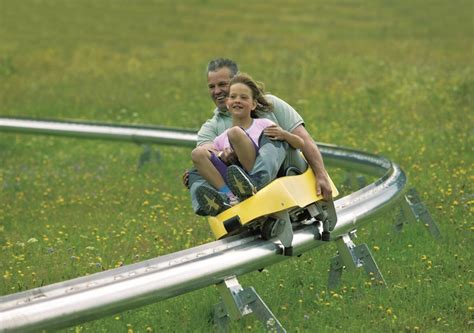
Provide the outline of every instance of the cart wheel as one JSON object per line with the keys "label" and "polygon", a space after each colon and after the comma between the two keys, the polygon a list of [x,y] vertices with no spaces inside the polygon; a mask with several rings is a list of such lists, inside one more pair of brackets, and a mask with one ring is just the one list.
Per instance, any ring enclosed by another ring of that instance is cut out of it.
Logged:
{"label": "cart wheel", "polygon": [[278,220],[277,220],[273,218],[268,218],[264,223],[261,229],[261,233],[262,237],[264,240],[268,240],[278,235],[278,225],[279,227]]}

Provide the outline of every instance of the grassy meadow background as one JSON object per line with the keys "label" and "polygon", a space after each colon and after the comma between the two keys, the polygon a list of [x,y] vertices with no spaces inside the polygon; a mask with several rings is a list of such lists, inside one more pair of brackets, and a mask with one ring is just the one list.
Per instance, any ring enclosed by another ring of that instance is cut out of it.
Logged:
{"label": "grassy meadow background", "polygon": [[[205,66],[211,58],[222,56],[234,58],[244,70],[265,83],[266,89],[292,104],[305,119],[308,131],[317,140],[383,155],[402,166],[441,230],[442,238],[436,241],[421,223],[405,225],[401,234],[393,230],[396,209],[358,230],[357,244],[367,242],[387,282],[388,289],[372,287],[363,271],[344,273],[342,285],[332,292],[326,289],[329,260],[337,251],[333,243],[298,257],[240,278],[241,285],[254,287],[289,332],[474,332],[473,219],[473,180],[474,6],[472,1],[317,1],[313,0],[237,1],[195,0],[180,1],[70,0],[0,0],[0,116],[11,116],[167,126],[197,129],[210,115],[213,107],[206,90]],[[153,158],[138,169],[138,159],[144,148],[133,143],[0,133],[0,296],[140,261],[214,240],[204,218],[193,215],[187,191],[181,184],[181,174],[190,164],[190,148],[153,146]],[[219,302],[217,289],[210,287],[165,301],[70,328],[63,332],[204,332],[213,330],[209,320],[213,304]],[[232,331],[263,331],[260,323],[252,315],[232,324]],[[343,179],[342,171],[329,169],[339,184]]]}

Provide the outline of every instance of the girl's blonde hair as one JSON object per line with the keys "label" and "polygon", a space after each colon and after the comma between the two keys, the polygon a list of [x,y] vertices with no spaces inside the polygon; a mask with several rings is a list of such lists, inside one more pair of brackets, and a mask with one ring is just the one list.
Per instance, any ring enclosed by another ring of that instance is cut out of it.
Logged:
{"label": "girl's blonde hair", "polygon": [[254,118],[258,118],[257,112],[271,112],[273,109],[273,105],[268,101],[266,99],[264,95],[264,84],[260,82],[256,81],[249,75],[245,73],[238,73],[231,79],[229,83],[229,87],[235,84],[240,83],[245,85],[251,89],[252,93],[252,98],[256,101],[257,105],[256,109],[250,114]]}

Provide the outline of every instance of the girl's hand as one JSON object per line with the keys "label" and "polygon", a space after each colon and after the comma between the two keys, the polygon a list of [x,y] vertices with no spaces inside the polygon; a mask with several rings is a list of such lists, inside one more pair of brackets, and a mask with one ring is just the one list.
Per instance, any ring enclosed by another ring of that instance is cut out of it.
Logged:
{"label": "girl's hand", "polygon": [[263,132],[263,133],[271,139],[274,140],[285,140],[285,133],[288,133],[280,127],[276,125],[272,125],[267,127],[266,127]]}
{"label": "girl's hand", "polygon": [[220,154],[216,155],[227,165],[234,164],[237,162],[237,157],[234,151],[230,148],[226,148],[222,151],[218,153]]}

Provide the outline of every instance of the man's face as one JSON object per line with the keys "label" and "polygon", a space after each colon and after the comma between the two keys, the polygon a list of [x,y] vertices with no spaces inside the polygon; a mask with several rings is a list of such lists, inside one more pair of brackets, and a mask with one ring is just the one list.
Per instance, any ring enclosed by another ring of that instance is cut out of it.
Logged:
{"label": "man's face", "polygon": [[219,109],[226,110],[226,99],[229,93],[229,83],[231,79],[231,72],[228,67],[224,67],[215,71],[210,71],[208,74],[208,88],[211,98]]}

